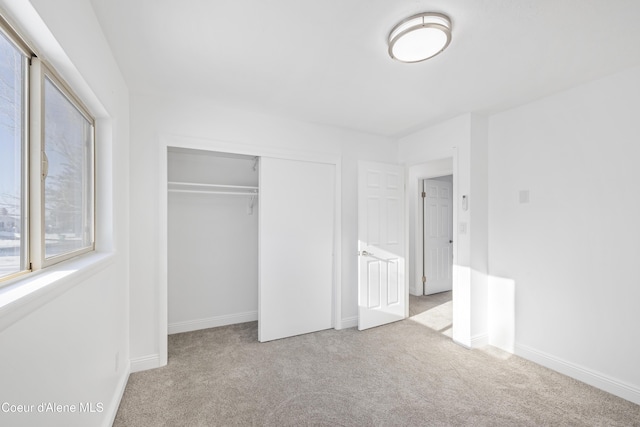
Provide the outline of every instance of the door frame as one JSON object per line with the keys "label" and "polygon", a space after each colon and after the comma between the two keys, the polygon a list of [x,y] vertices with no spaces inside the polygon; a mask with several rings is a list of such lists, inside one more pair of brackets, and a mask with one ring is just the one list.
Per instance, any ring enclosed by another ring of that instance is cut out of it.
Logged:
{"label": "door frame", "polygon": [[[422,216],[419,226],[419,229],[415,230],[414,239],[420,238],[422,243],[420,246],[416,245],[417,251],[419,251],[421,257],[422,273],[420,280],[424,276],[426,276],[425,269],[425,263],[424,250],[426,247],[424,224],[426,214],[425,209],[425,199],[423,199],[421,204],[420,212]],[[451,195],[452,199],[450,224],[451,230],[451,240],[455,241],[458,237],[454,235],[458,229],[454,226],[453,217],[454,210],[453,203],[455,200],[453,196],[453,190],[454,184],[452,181],[452,193]],[[423,184],[425,180],[435,179],[446,176],[453,176],[453,172],[449,173],[443,173],[445,174],[426,178],[418,178],[419,183]],[[422,285],[422,295],[424,295],[425,287],[425,282]],[[451,276],[453,282],[453,261],[451,267]],[[418,265],[416,265],[416,277],[418,274]],[[416,254],[416,263],[418,263],[418,259]],[[453,244],[452,246],[452,257],[453,255]]]}
{"label": "door frame", "polygon": [[341,309],[342,299],[341,268],[342,259],[341,242],[342,229],[341,222],[341,157],[335,154],[304,151],[270,147],[228,141],[164,134],[160,134],[159,138],[158,151],[158,172],[157,177],[158,187],[158,205],[159,215],[157,264],[158,268],[157,308],[158,354],[157,367],[166,366],[168,359],[168,223],[168,148],[181,148],[235,154],[263,157],[273,157],[290,160],[307,161],[330,164],[335,166],[334,236],[333,243],[332,324],[333,329],[342,329]]}
{"label": "door frame", "polygon": [[[405,317],[409,318],[409,299],[411,282],[418,281],[421,285],[422,273],[422,267],[424,256],[422,245],[423,231],[424,226],[422,220],[422,203],[416,203],[411,207],[412,191],[414,195],[413,201],[418,200],[418,189],[423,180],[448,175],[453,175],[453,231],[452,235],[453,243],[453,280],[452,305],[455,307],[460,295],[456,295],[455,289],[458,280],[462,280],[456,273],[455,264],[458,257],[458,178],[458,154],[457,149],[453,148],[437,155],[428,160],[405,164],[407,188],[406,207],[406,251],[407,255],[406,272],[407,281],[406,286],[407,312]],[[457,316],[454,308],[452,322],[452,331],[456,326]],[[411,212],[413,212],[414,221],[411,221]],[[411,245],[412,237],[414,242],[412,251]],[[420,244],[415,244],[418,237]]]}

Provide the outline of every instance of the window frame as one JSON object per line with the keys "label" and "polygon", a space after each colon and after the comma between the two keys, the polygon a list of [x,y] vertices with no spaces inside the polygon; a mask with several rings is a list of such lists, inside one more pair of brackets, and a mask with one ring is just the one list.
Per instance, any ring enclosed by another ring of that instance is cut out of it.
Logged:
{"label": "window frame", "polygon": [[[81,255],[96,251],[97,218],[97,140],[96,119],[76,93],[54,69],[51,65],[39,58],[36,52],[0,14],[0,30],[7,39],[20,50],[24,57],[24,88],[22,112],[23,116],[22,167],[21,204],[23,231],[26,235],[21,242],[21,271],[0,277],[0,289],[14,282],[16,278],[35,272]],[[89,246],[45,258],[45,186],[44,173],[45,110],[44,87],[47,78],[54,86],[91,125],[91,171],[88,175],[91,201],[89,202],[91,225]]]}
{"label": "window frame", "polygon": [[0,14],[0,31],[7,41],[13,45],[22,55],[23,68],[22,72],[23,86],[21,113],[22,117],[21,128],[21,180],[20,190],[21,194],[20,215],[21,234],[20,253],[20,270],[0,278],[0,288],[4,282],[29,273],[32,271],[31,265],[30,246],[31,235],[30,222],[30,199],[29,195],[30,189],[30,180],[29,176],[30,164],[29,156],[30,142],[30,116],[31,112],[30,103],[30,62],[34,54],[32,50]]}
{"label": "window frame", "polygon": [[[31,66],[33,81],[37,77],[40,88],[40,97],[32,102],[32,116],[37,112],[40,116],[39,137],[38,148],[40,152],[40,161],[34,164],[40,166],[39,195],[39,211],[40,231],[39,235],[40,241],[38,254],[32,254],[32,259],[39,258],[41,263],[41,267],[47,267],[58,263],[95,250],[96,194],[96,129],[95,120],[88,110],[63,80],[44,62],[34,57]],[[91,193],[90,214],[91,220],[90,245],[82,248],[49,257],[46,257],[45,238],[46,233],[45,226],[45,176],[44,172],[46,159],[45,152],[45,83],[47,79],[91,125],[91,173],[89,174]]]}

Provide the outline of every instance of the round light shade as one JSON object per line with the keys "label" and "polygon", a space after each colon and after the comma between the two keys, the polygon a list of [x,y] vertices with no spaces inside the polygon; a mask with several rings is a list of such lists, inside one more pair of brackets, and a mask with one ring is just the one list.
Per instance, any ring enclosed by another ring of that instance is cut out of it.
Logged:
{"label": "round light shade", "polygon": [[451,38],[451,22],[447,16],[439,13],[422,13],[406,19],[395,26],[389,35],[389,54],[392,58],[402,62],[419,62],[431,58],[444,50],[450,42]]}

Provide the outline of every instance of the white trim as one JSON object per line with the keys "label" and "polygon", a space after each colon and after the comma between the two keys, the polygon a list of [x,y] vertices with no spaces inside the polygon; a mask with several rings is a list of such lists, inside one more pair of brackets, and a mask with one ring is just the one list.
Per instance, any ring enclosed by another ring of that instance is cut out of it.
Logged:
{"label": "white trim", "polygon": [[471,338],[471,348],[478,348],[483,347],[489,344],[489,337],[487,333],[483,334],[477,335]]}
{"label": "white trim", "polygon": [[168,334],[174,334],[199,330],[234,324],[256,321],[258,320],[258,311],[249,311],[251,312],[238,313],[234,314],[217,316],[208,318],[185,321],[173,323],[168,325]]}
{"label": "white trim", "polygon": [[558,372],[585,383],[632,402],[640,405],[640,387],[633,385],[579,365],[575,364],[525,345],[516,343],[515,350],[516,355]]}
{"label": "white trim", "polygon": [[167,169],[168,165],[167,152],[169,147],[200,150],[215,152],[263,157],[274,157],[284,159],[325,163],[335,165],[335,187],[334,265],[333,308],[332,318],[333,326],[337,330],[341,327],[340,322],[342,288],[341,281],[341,191],[342,187],[341,178],[341,158],[339,154],[289,149],[246,144],[232,141],[226,141],[175,135],[171,134],[159,134],[158,154],[159,164],[158,183],[159,218],[158,241],[158,263],[159,267],[158,278],[158,346],[157,365],[152,366],[140,363],[140,366],[151,366],[148,369],[167,365],[168,343],[168,277],[167,273],[168,241],[167,231],[168,221],[167,215],[168,201],[168,176]]}
{"label": "white trim", "polygon": [[169,147],[200,150],[211,152],[216,152],[241,155],[263,157],[272,157],[284,159],[325,163],[339,165],[340,161],[340,154],[302,150],[295,150],[283,148],[248,144],[238,142],[213,139],[191,137],[172,134],[160,134],[160,141],[161,149],[165,150]]}
{"label": "white trim", "polygon": [[455,344],[460,345],[460,346],[470,350],[472,349],[471,345],[458,340],[454,338],[452,338],[452,340]]}
{"label": "white trim", "polygon": [[333,282],[333,300],[332,309],[333,311],[332,322],[334,329],[339,330],[343,328],[341,315],[342,309],[342,288],[341,284],[342,276],[342,206],[341,202],[342,198],[342,181],[341,173],[342,169],[341,158],[339,157],[335,159],[335,171],[334,218],[334,242],[333,265],[334,271]]}
{"label": "white trim", "polygon": [[111,399],[111,403],[108,407],[108,413],[106,414],[104,426],[108,427],[113,425],[115,421],[119,407],[121,401],[130,375],[130,362],[127,361],[127,365],[124,374],[119,380],[114,391],[113,398]]}
{"label": "white trim", "polygon": [[351,316],[353,317],[343,318],[341,320],[341,329],[353,328],[358,326],[358,316]]}
{"label": "white trim", "polygon": [[[423,265],[424,261],[423,245],[417,243],[424,239],[424,229],[423,218],[424,200],[416,203],[414,213],[414,225],[415,255],[414,259],[417,265]],[[457,201],[453,195],[453,167],[450,169],[443,169],[442,172],[433,172],[422,174],[416,174],[414,182],[421,189],[423,180],[431,179],[443,176],[452,176],[452,202]],[[422,282],[422,272],[416,269],[412,282],[414,284],[413,289],[416,296],[424,295],[424,285]],[[457,241],[457,227],[452,227],[452,240]],[[423,167],[428,168],[431,162],[415,165],[412,167]],[[454,207],[452,204],[451,219],[454,225],[453,219]],[[409,197],[419,197],[419,195],[415,194]],[[453,165],[453,157],[450,158]],[[443,160],[445,159],[439,159],[433,161]],[[408,205],[410,208],[410,200]]]}
{"label": "white trim", "polygon": [[150,354],[152,355],[143,356],[130,359],[130,373],[132,373],[158,368],[166,365],[166,361],[163,365],[161,355],[157,354]]}
{"label": "white trim", "polygon": [[158,214],[159,229],[158,232],[158,263],[159,267],[158,278],[158,341],[159,363],[157,367],[166,365],[168,361],[168,153],[169,141],[161,136],[159,147],[159,178],[158,187],[159,191],[158,198],[159,203]]}

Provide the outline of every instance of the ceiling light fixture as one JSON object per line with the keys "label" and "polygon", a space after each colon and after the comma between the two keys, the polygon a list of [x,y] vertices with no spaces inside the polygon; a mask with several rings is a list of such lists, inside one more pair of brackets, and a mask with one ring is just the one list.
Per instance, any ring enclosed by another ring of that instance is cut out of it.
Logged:
{"label": "ceiling light fixture", "polygon": [[412,16],[402,21],[395,26],[389,35],[388,41],[389,47],[388,51],[390,56],[398,61],[410,63],[423,61],[437,55],[447,47],[451,40],[451,21],[447,16],[439,13],[434,13],[428,12]]}

